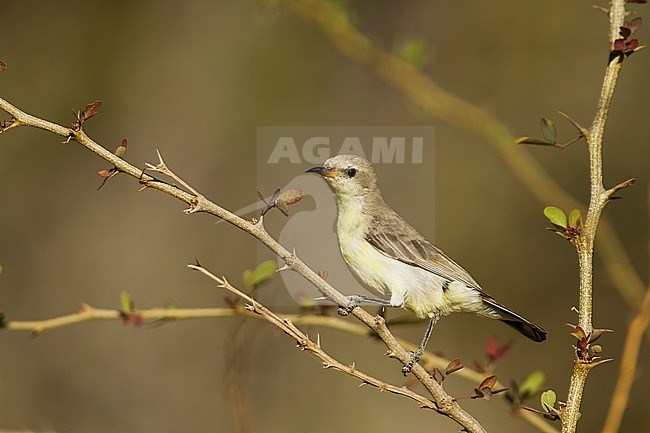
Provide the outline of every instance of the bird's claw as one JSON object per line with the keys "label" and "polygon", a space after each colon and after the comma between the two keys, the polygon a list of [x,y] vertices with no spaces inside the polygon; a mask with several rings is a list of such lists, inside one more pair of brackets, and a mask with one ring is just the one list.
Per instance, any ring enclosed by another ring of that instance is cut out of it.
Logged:
{"label": "bird's claw", "polygon": [[359,301],[358,297],[354,296],[350,296],[349,295],[348,300],[349,301],[347,306],[339,306],[338,311],[339,315],[344,317],[349,315],[355,308],[359,306]]}
{"label": "bird's claw", "polygon": [[410,373],[413,367],[418,361],[421,355],[417,352],[410,351],[409,354],[409,358],[406,364],[403,366],[402,371],[403,375],[406,376]]}

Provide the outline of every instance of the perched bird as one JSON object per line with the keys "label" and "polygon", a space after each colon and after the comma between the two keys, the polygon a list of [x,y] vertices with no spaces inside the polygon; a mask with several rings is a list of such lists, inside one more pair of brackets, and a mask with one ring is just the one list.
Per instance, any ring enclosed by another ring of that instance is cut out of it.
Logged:
{"label": "perched bird", "polygon": [[373,292],[382,295],[390,294],[390,300],[358,295],[348,296],[349,304],[339,309],[339,314],[347,315],[362,302],[409,309],[422,318],[428,317],[430,321],[419,349],[411,354],[409,361],[401,370],[407,375],[423,353],[434,326],[441,316],[457,312],[467,312],[502,321],[535,342],[546,340],[546,331],[505,307],[483,291],[477,282],[459,265],[428,241],[401,217],[385,202],[380,191],[376,174],[372,164],[364,158],[354,155],[338,155],[326,160],[323,166],[311,168],[306,172],[320,174],[332,190],[337,206],[337,234],[340,250],[345,261],[354,274]]}

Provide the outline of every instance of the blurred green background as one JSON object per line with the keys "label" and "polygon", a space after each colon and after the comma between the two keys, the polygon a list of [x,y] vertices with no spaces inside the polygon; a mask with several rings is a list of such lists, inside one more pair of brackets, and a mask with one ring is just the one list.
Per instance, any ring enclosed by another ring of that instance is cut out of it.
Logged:
{"label": "blurred green background", "polygon": [[[128,160],[139,167],[154,161],[159,148],[169,165],[196,188],[227,209],[239,209],[256,200],[256,128],[263,125],[432,125],[436,127],[435,236],[437,244],[466,267],[493,296],[548,329],[550,339],[541,346],[527,342],[499,323],[469,316],[445,317],[436,329],[428,348],[469,364],[481,357],[490,334],[516,344],[495,372],[506,383],[538,368],[547,372],[547,385],[565,400],[573,355],[567,322],[577,321],[570,308],[577,303],[577,261],[572,246],[549,232],[540,206],[483,141],[423,114],[395,90],[340,54],[315,26],[279,8],[250,1],[93,1],[43,2],[29,1],[4,3],[0,20],[1,57],[10,67],[0,75],[0,96],[30,113],[66,125],[74,121],[71,112],[98,98],[104,105],[85,130],[110,150],[129,138]],[[294,342],[265,323],[239,318],[188,321],[140,330],[115,322],[90,322],[48,332],[32,340],[27,333],[0,333],[0,429],[69,432],[160,432],[239,431],[232,418],[233,404],[239,405],[254,432],[458,431],[451,421],[419,409],[410,401],[363,387],[350,377],[321,369],[319,361],[296,350]],[[224,306],[224,293],[185,265],[198,258],[206,267],[238,284],[243,271],[259,263],[254,239],[205,215],[185,216],[182,204],[154,191],[139,192],[137,182],[119,175],[98,193],[98,170],[111,168],[87,150],[47,133],[21,128],[0,136],[0,192],[4,200],[0,217],[0,310],[10,319],[40,319],[75,312],[83,301],[97,307],[119,308],[119,292],[129,290],[139,308],[162,306],[171,299],[179,306]],[[574,130],[555,113],[560,109],[588,126],[595,110],[608,52],[606,17],[586,2],[421,2],[348,2],[357,23],[377,44],[390,50],[410,38],[421,38],[427,51],[426,73],[448,90],[497,116],[518,135],[538,134],[540,116],[555,118],[561,137],[573,138]],[[605,182],[610,186],[632,176],[639,181],[606,210],[641,277],[648,280],[648,108],[650,56],[643,50],[625,62],[605,136]],[[596,260],[594,325],[617,330],[601,339],[605,357],[616,358],[590,375],[583,404],[581,431],[599,431],[617,375],[624,334],[632,313]],[[314,327],[308,334],[320,334],[325,349],[341,360],[397,384],[405,383],[398,364],[383,356],[385,347],[374,341]],[[409,222],[429,236],[431,186],[395,181],[406,175],[393,165],[379,170],[385,197]],[[588,192],[587,151],[582,141],[565,150],[532,147],[527,150],[573,195],[586,200]],[[507,404],[499,400],[462,402],[491,431],[536,431],[510,414]],[[639,432],[646,427],[649,353],[643,349],[639,374],[621,432]],[[467,395],[476,384],[454,377],[445,384],[452,395]],[[396,333],[418,342],[425,325],[396,328]],[[296,166],[296,173],[280,173],[267,194],[309,167]],[[278,213],[271,216],[275,235],[285,218]],[[262,290],[280,290],[278,281]]]}

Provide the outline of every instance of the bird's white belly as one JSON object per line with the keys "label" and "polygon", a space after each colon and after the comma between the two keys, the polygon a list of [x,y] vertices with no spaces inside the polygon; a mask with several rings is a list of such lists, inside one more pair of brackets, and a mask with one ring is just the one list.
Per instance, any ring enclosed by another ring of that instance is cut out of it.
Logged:
{"label": "bird's white belly", "polygon": [[371,290],[381,295],[391,293],[390,303],[394,306],[402,306],[411,310],[421,317],[425,317],[437,312],[445,315],[455,312],[481,312],[484,308],[480,293],[460,282],[452,281],[443,289],[445,279],[424,269],[390,258],[379,251],[366,240],[360,222],[363,217],[356,213],[359,209],[354,206],[343,210],[339,207],[337,231],[341,253],[348,266],[359,279]]}

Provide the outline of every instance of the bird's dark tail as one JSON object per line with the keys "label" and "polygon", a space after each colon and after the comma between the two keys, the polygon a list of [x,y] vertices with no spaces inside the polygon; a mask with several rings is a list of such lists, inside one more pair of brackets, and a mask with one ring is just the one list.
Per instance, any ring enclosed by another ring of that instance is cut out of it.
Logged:
{"label": "bird's dark tail", "polygon": [[498,317],[494,317],[515,329],[523,335],[536,342],[541,342],[546,340],[547,333],[545,330],[503,306],[491,298],[484,298],[483,301]]}

